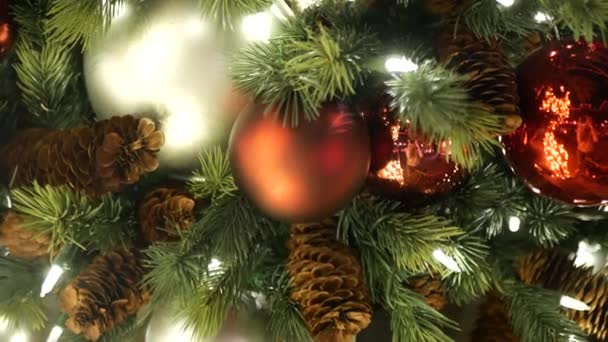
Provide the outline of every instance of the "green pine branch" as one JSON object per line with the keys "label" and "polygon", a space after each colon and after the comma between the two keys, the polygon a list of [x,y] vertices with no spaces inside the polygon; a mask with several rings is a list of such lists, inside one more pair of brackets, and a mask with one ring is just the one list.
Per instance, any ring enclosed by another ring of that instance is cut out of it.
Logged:
{"label": "green pine branch", "polygon": [[561,313],[559,304],[560,296],[558,293],[537,287],[528,286],[521,283],[511,281],[507,281],[504,286],[505,290],[505,301],[508,307],[514,331],[516,335],[521,337],[523,342],[540,342],[569,341],[573,340],[580,341],[586,341],[586,337],[574,322],[568,319]]}
{"label": "green pine branch", "polygon": [[29,120],[36,124],[54,128],[62,128],[69,127],[87,120],[90,113],[85,93],[82,88],[81,75],[75,71],[76,61],[72,55],[71,49],[60,42],[51,42],[45,31],[47,27],[47,13],[49,6],[46,0],[26,0],[13,7],[16,20],[20,25],[20,37],[16,49],[16,54],[18,61],[15,66],[18,87],[21,93],[21,100],[28,110]]}
{"label": "green pine branch", "polygon": [[268,9],[273,4],[273,0],[199,0],[199,6],[204,16],[212,20],[221,27],[225,29],[234,29],[239,19],[243,18],[246,15],[254,14]]}
{"label": "green pine branch", "polygon": [[260,242],[272,240],[278,234],[276,225],[259,213],[249,201],[240,196],[221,197],[203,212],[203,218],[192,226],[193,241],[198,245],[205,249],[209,256],[216,257],[223,261],[229,262],[247,259],[251,250]]}
{"label": "green pine branch", "polygon": [[17,188],[11,191],[13,202],[13,209],[25,216],[25,227],[41,234],[49,234],[51,238],[50,250],[51,254],[61,246],[67,244],[73,244],[85,250],[109,251],[117,248],[129,246],[133,233],[129,218],[125,215],[129,212],[124,201],[109,196],[105,196],[99,199],[92,199],[83,194],[75,191],[66,186],[56,187],[39,185],[35,183],[30,187]]}
{"label": "green pine branch", "polygon": [[489,108],[471,99],[465,86],[466,76],[458,75],[440,66],[429,63],[423,63],[417,70],[396,75],[393,80],[387,82],[389,94],[393,97],[392,107],[398,110],[399,119],[403,122],[409,122],[413,130],[422,133],[435,144],[448,143],[449,154],[450,158],[467,169],[472,169],[480,164],[482,152],[491,152],[497,144],[497,138],[504,130],[500,117]]}
{"label": "green pine branch", "polygon": [[[206,263],[208,264],[209,258],[191,252],[190,248],[186,248],[182,242],[152,245],[143,252],[147,256],[144,260],[145,267],[149,271],[145,274],[143,283],[151,289],[153,304],[159,304],[173,301],[182,302],[189,300],[201,281]],[[183,241],[189,238],[186,236]]]}
{"label": "green pine branch", "polygon": [[112,19],[118,14],[125,2],[124,0],[106,0],[102,1],[94,0],[50,0],[49,17],[46,30],[52,42],[64,44],[68,46],[74,46],[81,43],[84,49],[90,47],[93,38],[98,34],[105,33],[109,27]]}
{"label": "green pine branch", "polygon": [[296,305],[289,297],[290,285],[290,275],[284,267],[278,266],[276,271],[272,274],[268,284],[264,292],[267,302],[267,310],[269,314],[269,321],[267,325],[267,329],[271,342],[293,341],[312,342],[313,340],[308,330],[303,317]]}
{"label": "green pine branch", "polygon": [[36,330],[40,330],[45,326],[47,319],[44,311],[44,307],[38,295],[43,281],[43,270],[41,265],[2,256],[0,258],[0,289],[0,319],[5,319],[8,323],[8,329],[13,330],[22,328]]}
{"label": "green pine branch", "polygon": [[200,168],[194,173],[194,177],[189,181],[188,185],[190,192],[197,198],[208,198],[217,199],[223,196],[228,196],[232,195],[238,190],[231,172],[229,159],[227,154],[221,147],[215,147],[204,152],[199,156]]}
{"label": "green pine branch", "polygon": [[231,310],[239,307],[245,308],[252,304],[252,299],[247,292],[247,285],[256,267],[260,265],[268,254],[266,249],[258,249],[249,254],[248,259],[233,263],[224,262],[209,268],[192,297],[180,307],[180,316],[185,319],[185,327],[191,329],[196,339],[203,339],[217,335]]}
{"label": "green pine branch", "polygon": [[587,0],[583,1],[577,0],[537,0],[539,4],[541,11],[549,15],[554,20],[556,24],[572,31],[574,39],[584,38],[587,42],[592,42],[595,36],[595,29],[599,30],[603,38],[606,31],[608,20],[608,0]]}
{"label": "green pine branch", "polygon": [[497,39],[506,38],[508,34],[519,36],[526,36],[533,32],[537,31],[543,27],[533,19],[538,10],[538,5],[535,1],[527,0],[522,0],[516,1],[511,7],[505,7],[501,5],[495,0],[475,0],[468,9],[464,13],[464,21],[469,28],[479,37],[486,39]]}
{"label": "green pine branch", "polygon": [[327,29],[321,26],[316,31],[304,30],[296,22],[287,33],[266,43],[253,44],[240,52],[232,63],[231,74],[237,87],[258,101],[267,105],[267,110],[276,110],[285,125],[297,126],[301,119],[314,120],[319,116],[319,110],[323,103],[354,94],[354,88],[362,79],[368,70],[364,63],[374,52],[375,40],[369,33],[358,31],[353,28],[342,28],[338,30]]}
{"label": "green pine branch", "polygon": [[553,247],[573,234],[575,230],[575,220],[572,207],[568,205],[546,198],[533,195],[526,203],[526,210],[523,221],[524,226],[530,233],[531,238],[539,245],[543,247]]}

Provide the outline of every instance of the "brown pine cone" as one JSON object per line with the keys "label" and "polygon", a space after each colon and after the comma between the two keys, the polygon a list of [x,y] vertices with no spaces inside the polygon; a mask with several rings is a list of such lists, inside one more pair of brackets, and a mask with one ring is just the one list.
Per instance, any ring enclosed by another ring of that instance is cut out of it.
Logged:
{"label": "brown pine cone", "polygon": [[432,13],[436,15],[443,16],[449,16],[456,15],[461,13],[471,5],[471,0],[425,0],[425,4],[428,10]]}
{"label": "brown pine cone", "polygon": [[505,117],[505,133],[509,133],[518,128],[521,123],[517,85],[515,72],[504,53],[500,44],[496,40],[489,41],[475,36],[463,23],[451,21],[446,25],[443,32],[439,34],[438,47],[439,60],[447,67],[469,78],[466,84],[472,99],[486,105],[499,115]]}
{"label": "brown pine cone", "polygon": [[67,287],[63,289],[60,295],[61,308],[69,317],[66,323],[67,328],[76,334],[82,334],[86,339],[96,341],[105,333],[109,331],[128,317],[137,313],[149,300],[149,293],[147,289],[140,287],[144,272],[140,255],[134,250],[117,250],[106,254],[96,256],[88,267],[79,275],[73,279]]}
{"label": "brown pine cone", "polygon": [[590,311],[579,311],[567,309],[566,316],[576,322],[585,333],[600,340],[608,339],[608,277],[603,274],[595,274],[592,268],[586,267],[576,267],[573,259],[568,254],[555,250],[539,250],[521,256],[518,261],[518,275],[524,282],[541,286],[559,291],[563,294],[581,301],[590,306]]}
{"label": "brown pine cone", "polygon": [[138,218],[142,234],[145,241],[149,243],[160,242],[175,241],[179,240],[179,235],[177,229],[183,231],[189,229],[194,220],[193,210],[195,206],[195,200],[185,192],[174,188],[158,188],[146,194],[138,209]]}
{"label": "brown pine cone", "polygon": [[515,342],[520,341],[513,332],[509,316],[507,312],[505,304],[499,294],[495,292],[491,292],[486,297],[485,302],[481,305],[479,315],[476,324],[475,329],[472,333],[471,338],[471,342]]}
{"label": "brown pine cone", "polygon": [[14,186],[26,186],[35,181],[42,185],[69,185],[78,190],[84,191],[90,195],[98,196],[110,192],[119,191],[127,185],[135,183],[143,173],[155,170],[159,166],[155,155],[164,141],[162,132],[155,130],[154,123],[148,119],[137,119],[131,116],[122,116],[99,122],[90,127],[83,126],[62,130],[43,129],[39,128],[20,131],[5,145],[0,147],[0,153],[5,157],[0,160],[0,177],[6,180],[11,180],[14,173]]}
{"label": "brown pine cone", "polygon": [[290,295],[292,299],[298,306],[308,326],[312,336],[319,342],[329,342],[352,341],[359,332],[368,326],[371,320],[372,309],[369,303],[367,289],[360,264],[352,249],[336,240],[336,227],[334,221],[328,220],[321,223],[305,224],[296,224],[291,227],[292,235],[288,243],[290,251],[288,262],[288,269],[293,281]]}
{"label": "brown pine cone", "polygon": [[421,295],[424,297],[429,305],[437,310],[442,310],[448,304],[448,300],[446,296],[445,289],[441,283],[441,279],[428,275],[424,275],[415,277],[408,280],[408,288]]}
{"label": "brown pine cone", "polygon": [[47,234],[42,234],[23,227],[24,218],[12,210],[8,210],[4,215],[3,220],[0,226],[0,243],[6,247],[11,255],[17,258],[28,260],[34,260],[40,258],[45,258],[49,257],[50,236]]}

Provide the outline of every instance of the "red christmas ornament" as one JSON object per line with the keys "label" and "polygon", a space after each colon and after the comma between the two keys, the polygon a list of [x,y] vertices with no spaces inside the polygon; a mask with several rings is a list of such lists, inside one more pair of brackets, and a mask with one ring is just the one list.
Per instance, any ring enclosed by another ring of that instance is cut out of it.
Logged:
{"label": "red christmas ornament", "polygon": [[334,213],[348,203],[364,185],[370,162],[370,148],[368,134],[362,117],[357,115],[343,104],[328,104],[321,109],[320,118],[314,121],[302,123],[296,128],[285,127],[277,119],[277,113],[272,111],[264,115],[265,106],[251,106],[238,118],[231,132],[230,145],[230,156],[231,166],[237,185],[259,208],[269,216],[285,222],[304,222],[320,220]]}
{"label": "red christmas ornament", "polygon": [[429,202],[449,192],[463,180],[463,171],[458,165],[448,160],[446,155],[447,143],[433,144],[421,134],[417,134],[410,129],[408,125],[403,125],[394,118],[393,114],[386,105],[381,105],[376,109],[368,112],[368,121],[372,150],[372,164],[368,179],[368,186],[371,192],[388,198],[402,201],[410,205],[417,205]]}
{"label": "red christmas ornament", "polygon": [[0,0],[0,57],[5,56],[8,51],[12,48],[15,38],[14,25],[12,20],[9,14],[9,7],[8,0]]}
{"label": "red christmas ornament", "polygon": [[608,51],[602,43],[567,42],[556,43],[531,55],[518,69],[518,85],[520,93],[523,124],[516,132],[503,138],[506,154],[516,173],[524,179],[534,191],[562,201],[578,205],[597,205],[608,201]]}

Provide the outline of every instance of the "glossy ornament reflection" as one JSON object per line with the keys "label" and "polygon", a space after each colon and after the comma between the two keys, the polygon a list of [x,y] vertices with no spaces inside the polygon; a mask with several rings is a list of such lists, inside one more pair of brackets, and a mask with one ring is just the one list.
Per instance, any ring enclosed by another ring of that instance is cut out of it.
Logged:
{"label": "glossy ornament reflection", "polygon": [[518,85],[520,93],[523,124],[516,132],[503,138],[505,152],[515,172],[527,182],[533,191],[574,205],[597,205],[608,202],[608,49],[599,42],[588,44],[584,42],[556,42],[530,56],[518,69]]}
{"label": "glossy ornament reflection", "polygon": [[424,136],[412,131],[408,125],[403,125],[397,120],[393,118],[393,114],[387,106],[381,105],[366,112],[370,135],[372,150],[372,164],[368,178],[368,186],[371,192],[388,198],[402,201],[408,205],[417,205],[429,202],[449,192],[463,180],[463,172],[461,167],[448,160],[449,146],[448,141],[437,144],[430,143]]}
{"label": "glossy ornament reflection", "polygon": [[276,118],[277,112],[271,112],[264,116],[265,105],[252,106],[240,116],[233,128],[230,139],[230,159],[232,171],[238,186],[261,210],[269,216],[285,222],[306,222],[319,220],[333,214],[349,202],[364,185],[370,162],[370,150],[369,139],[363,119],[343,104],[327,104],[321,110],[319,119],[309,122],[301,122],[297,128],[285,127]]}
{"label": "glossy ornament reflection", "polygon": [[9,12],[9,0],[0,0],[0,58],[5,57],[7,53],[11,50],[16,38],[15,26]]}

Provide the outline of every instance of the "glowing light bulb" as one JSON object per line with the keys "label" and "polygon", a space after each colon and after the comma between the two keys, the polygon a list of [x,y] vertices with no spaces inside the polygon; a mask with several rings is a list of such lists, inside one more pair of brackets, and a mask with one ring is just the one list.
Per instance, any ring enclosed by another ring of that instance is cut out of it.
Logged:
{"label": "glowing light bulb", "polygon": [[457,262],[452,258],[447,255],[440,249],[436,249],[433,253],[433,257],[439,262],[449,269],[450,270],[454,272],[460,273],[462,271],[461,270]]}
{"label": "glowing light bulb", "polygon": [[[10,196],[8,194],[6,197],[6,205],[8,209],[12,208],[12,201]],[[606,211],[608,211],[607,209]]]}
{"label": "glowing light bulb", "polygon": [[3,317],[0,317],[0,333],[4,332],[8,329],[9,325],[9,323],[7,319]]}
{"label": "glowing light bulb", "polygon": [[497,0],[497,4],[498,3],[503,6],[508,7],[512,6],[514,4],[514,0]]}
{"label": "glowing light bulb", "polygon": [[256,14],[246,16],[243,20],[242,25],[242,32],[246,40],[251,41],[265,42],[269,40],[271,36],[272,26],[272,16],[266,12],[261,12]]}
{"label": "glowing light bulb", "polygon": [[24,332],[18,332],[14,334],[13,334],[10,339],[10,342],[28,342],[28,337],[26,333]]}
{"label": "glowing light bulb", "polygon": [[414,71],[418,69],[418,65],[409,59],[405,57],[401,56],[402,57],[390,57],[386,59],[385,66],[386,70],[390,72],[409,72]]}
{"label": "glowing light bulb", "polygon": [[51,292],[54,287],[59,280],[64,271],[60,266],[53,264],[46,277],[41,287],[40,297],[44,297]]}
{"label": "glowing light bulb", "polygon": [[574,264],[578,267],[585,266],[595,266],[595,261],[596,259],[595,254],[601,250],[601,246],[598,244],[590,244],[585,241],[580,241],[578,247]]}
{"label": "glowing light bulb", "polygon": [[511,216],[509,219],[509,224],[508,222],[509,228],[509,230],[512,232],[516,232],[520,230],[521,223],[521,219],[520,218],[515,216]]}
{"label": "glowing light bulb", "polygon": [[209,271],[214,272],[212,271],[216,271],[220,269],[222,264],[218,259],[214,258],[213,258],[209,264],[208,267]]}
{"label": "glowing light bulb", "polygon": [[46,341],[47,342],[57,342],[63,333],[63,328],[59,326],[54,326],[51,331]]}
{"label": "glowing light bulb", "polygon": [[585,303],[581,301],[568,296],[562,296],[560,300],[560,305],[566,308],[578,311],[588,311],[590,310],[590,306],[589,306]]}
{"label": "glowing light bulb", "polygon": [[551,17],[546,14],[541,12],[537,12],[534,17],[535,21],[539,23],[547,22],[547,21],[551,20]]}

